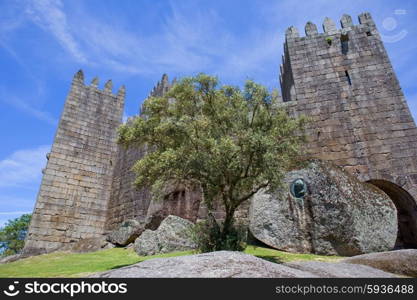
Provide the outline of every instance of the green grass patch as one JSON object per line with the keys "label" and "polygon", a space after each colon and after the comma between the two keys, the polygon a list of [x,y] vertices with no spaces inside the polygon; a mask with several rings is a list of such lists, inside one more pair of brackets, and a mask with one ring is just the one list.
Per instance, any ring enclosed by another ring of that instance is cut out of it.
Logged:
{"label": "green grass patch", "polygon": [[291,253],[268,248],[261,247],[248,245],[244,252],[267,260],[272,262],[279,263],[284,263],[294,261],[316,261],[331,262],[335,262],[343,258],[339,256],[329,256],[310,254],[305,254]]}
{"label": "green grass patch", "polygon": [[192,251],[179,252],[143,257],[136,254],[132,248],[127,249],[123,248],[112,248],[95,252],[78,254],[80,253],[56,252],[27,258],[11,263],[0,265],[0,278],[9,277],[85,277],[91,274],[98,272],[114,269],[133,264],[152,258],[177,256],[193,254]]}
{"label": "green grass patch", "polygon": [[[22,277],[85,277],[91,274],[118,268],[136,263],[153,258],[161,258],[194,254],[196,252],[190,251],[179,252],[143,257],[136,254],[132,248],[127,249],[123,248],[114,248],[95,252],[78,254],[79,253],[57,252],[31,257],[14,262],[0,265],[0,278],[9,277],[15,278]],[[342,258],[335,256],[325,256],[309,254],[295,254],[262,247],[252,246],[247,246],[245,253],[254,255],[261,258],[277,263],[281,263],[300,260],[310,260],[334,262]]]}

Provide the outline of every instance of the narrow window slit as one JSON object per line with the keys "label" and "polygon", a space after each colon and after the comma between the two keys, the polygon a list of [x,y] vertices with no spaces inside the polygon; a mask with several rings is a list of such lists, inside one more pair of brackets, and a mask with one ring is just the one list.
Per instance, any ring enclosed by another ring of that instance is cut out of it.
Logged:
{"label": "narrow window slit", "polygon": [[349,50],[349,46],[348,41],[349,43],[349,38],[348,34],[342,34],[341,37],[341,48],[342,54],[346,55],[347,54]]}
{"label": "narrow window slit", "polygon": [[351,79],[349,74],[347,70],[346,69],[345,74],[346,78],[349,85],[352,85]]}

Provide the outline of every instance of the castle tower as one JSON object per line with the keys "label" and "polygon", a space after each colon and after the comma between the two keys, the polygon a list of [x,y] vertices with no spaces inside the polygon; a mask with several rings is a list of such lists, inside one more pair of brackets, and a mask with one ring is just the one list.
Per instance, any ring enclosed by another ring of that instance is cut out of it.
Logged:
{"label": "castle tower", "polygon": [[96,237],[103,233],[106,219],[113,171],[116,158],[116,142],[117,134],[116,129],[121,123],[124,106],[125,91],[124,86],[120,88],[117,95],[112,94],[112,83],[110,79],[105,85],[104,90],[98,90],[98,78],[94,79],[90,85],[84,85],[84,74],[80,70],[73,78],[71,89],[67,98],[51,150],[47,157],[48,161],[46,166],[27,237],[24,252],[28,254],[33,254],[52,251],[75,242],[83,238]]}
{"label": "castle tower", "polygon": [[[106,227],[108,231],[115,229],[125,220],[134,218],[138,220],[147,222],[147,228],[156,229],[164,218],[170,214],[179,216],[194,221],[196,220],[201,197],[199,190],[188,189],[184,187],[167,187],[166,198],[159,200],[153,200],[151,196],[150,191],[146,188],[137,188],[134,184],[136,175],[132,169],[135,163],[148,153],[146,147],[138,147],[134,145],[126,147],[118,145],[117,157],[113,174],[111,194],[108,210],[108,215]],[[164,73],[162,78],[155,86],[150,93],[148,97],[163,97],[175,83],[175,79],[169,82],[168,76]],[[133,121],[130,118],[128,122]]]}
{"label": "castle tower", "polygon": [[292,114],[304,114],[311,117],[312,121],[307,131],[309,137],[308,150],[313,156],[334,162],[362,180],[373,184],[389,195],[397,207],[399,220],[398,247],[417,247],[417,129],[375,24],[369,13],[364,13],[359,16],[359,25],[354,25],[350,16],[344,15],[341,20],[341,26],[339,30],[331,19],[326,18],[323,24],[323,33],[319,33],[315,24],[308,22],[305,28],[306,36],[301,37],[296,28],[290,27],[286,32],[283,61],[280,79],[284,104]]}
{"label": "castle tower", "polygon": [[[126,220],[134,218],[141,220],[145,220],[151,199],[151,195],[147,189],[137,189],[134,184],[136,175],[132,169],[135,163],[147,153],[145,147],[130,146],[126,147],[117,144],[117,156],[112,181],[111,195],[109,204],[106,228],[112,230]],[[157,83],[150,93],[148,97],[162,97],[174,83],[170,83],[167,75],[163,74],[162,78]],[[130,118],[127,122],[130,122],[134,119]],[[132,118],[140,117],[139,115]]]}
{"label": "castle tower", "polygon": [[175,78],[170,84],[167,74],[163,74],[161,79],[152,90],[149,96],[150,97],[161,97],[165,95],[176,81]]}

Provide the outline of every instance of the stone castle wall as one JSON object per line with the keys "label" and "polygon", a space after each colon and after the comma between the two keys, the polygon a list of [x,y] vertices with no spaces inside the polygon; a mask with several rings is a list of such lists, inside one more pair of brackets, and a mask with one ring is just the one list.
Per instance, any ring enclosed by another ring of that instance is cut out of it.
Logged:
{"label": "stone castle wall", "polygon": [[[373,21],[367,13],[359,16],[360,24],[354,26],[349,16],[342,18],[343,29],[338,30],[333,22],[327,18],[324,24],[325,32],[319,34],[314,24],[308,23],[306,27],[306,36],[301,38],[294,27],[289,28],[286,34],[285,48],[289,50],[284,60],[285,70],[283,78],[292,77],[295,99],[283,99],[287,107],[296,114],[305,114],[313,119],[308,132],[309,140],[308,151],[316,157],[332,161],[346,169],[363,181],[379,178],[392,181],[407,189],[412,195],[417,196],[417,130],[401,89],[378,32]],[[347,53],[343,54],[341,41],[342,35],[347,35]],[[329,46],[328,39],[332,41]],[[291,71],[291,76],[286,73]]]}
{"label": "stone castle wall", "polygon": [[[112,182],[111,196],[108,209],[107,230],[112,230],[126,220],[134,218],[148,223],[149,228],[156,229],[161,221],[170,214],[179,216],[190,220],[191,221],[196,221],[198,215],[201,198],[201,194],[198,188],[172,187],[167,187],[167,193],[164,199],[158,200],[152,199],[150,192],[147,188],[138,189],[134,184],[136,176],[132,169],[136,161],[145,155],[147,151],[144,147],[138,147],[134,145],[128,147],[118,146],[117,157]],[[150,93],[149,97],[162,97],[170,88],[175,81],[170,82],[167,75],[165,73],[160,80]],[[127,122],[133,122],[132,118]]]}
{"label": "stone castle wall", "polygon": [[116,162],[112,182],[111,195],[108,208],[106,230],[112,230],[124,221],[130,219],[137,219],[144,221],[146,217],[149,204],[150,204],[150,192],[146,189],[139,189],[134,186],[136,176],[132,169],[136,161],[143,157],[145,153],[145,149],[132,146],[126,148],[119,145],[118,148]]}
{"label": "stone castle wall", "polygon": [[27,237],[24,252],[31,253],[48,252],[77,241],[83,238],[94,237],[103,233],[108,209],[114,164],[116,160],[116,129],[121,123],[124,104],[124,86],[120,89],[117,95],[112,94],[112,81],[107,82],[103,91],[97,88],[98,80],[94,80],[90,86],[84,85],[84,77],[81,71],[75,75],[59,124],[51,151],[48,155],[48,159]]}
{"label": "stone castle wall", "polygon": [[[306,36],[300,37],[296,28],[291,27],[287,30],[281,80],[283,89],[291,89],[293,93],[283,90],[283,104],[292,113],[296,115],[304,114],[312,118],[307,133],[309,140],[307,150],[314,157],[331,161],[344,168],[362,181],[370,181],[385,191],[390,195],[400,212],[399,216],[403,225],[412,228],[408,234],[415,235],[408,238],[417,246],[417,207],[415,201],[417,197],[417,130],[401,89],[380,36],[370,15],[366,13],[359,16],[359,24],[354,26],[351,17],[346,15],[341,19],[342,28],[338,30],[332,20],[326,19],[323,24],[324,32],[319,34],[316,25],[308,22],[305,29]],[[403,195],[389,191],[394,187],[402,190]]]}
{"label": "stone castle wall", "polygon": [[[323,25],[324,33],[319,33],[316,26],[309,21],[305,28],[306,36],[301,37],[295,27],[287,29],[280,79],[283,100],[281,104],[293,115],[308,115],[311,119],[307,132],[309,141],[306,149],[313,157],[332,161],[363,181],[369,181],[382,189],[393,199],[399,213],[399,225],[402,242],[417,247],[417,130],[379,34],[370,15],[366,13],[359,16],[359,25],[354,25],[350,16],[343,16],[341,22],[342,28],[338,29],[332,20],[326,18]],[[112,230],[125,220],[133,218],[148,222],[154,229],[165,216],[172,214],[194,221],[205,217],[206,211],[198,188],[168,187],[166,198],[158,202],[152,199],[148,189],[138,190],[134,185],[135,175],[132,169],[134,163],[146,153],[146,149],[132,146],[127,148],[116,145],[116,129],[120,123],[123,110],[124,88],[116,96],[111,93],[111,85],[107,83],[104,91],[97,90],[96,81],[90,86],[84,86],[82,74],[78,73],[75,77],[65,106],[42,182],[25,249],[45,249],[49,251],[82,238],[100,235]],[[150,96],[163,96],[173,84],[165,74],[152,91]],[[237,216],[243,219],[247,218],[248,204],[237,212]],[[217,205],[216,217],[222,218],[223,210]]]}

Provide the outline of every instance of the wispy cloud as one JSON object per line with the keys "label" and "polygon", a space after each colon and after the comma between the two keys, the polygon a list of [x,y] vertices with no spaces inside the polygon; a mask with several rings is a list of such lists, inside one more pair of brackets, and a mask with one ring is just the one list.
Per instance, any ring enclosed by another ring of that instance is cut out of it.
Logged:
{"label": "wispy cloud", "polygon": [[50,146],[45,145],[30,149],[26,149],[18,150],[0,161],[0,188],[11,187],[19,187],[23,188],[34,183],[39,181],[42,175],[41,170],[45,167],[46,161],[46,153],[50,150]]}
{"label": "wispy cloud", "polygon": [[[163,72],[194,72],[208,67],[211,62],[210,55],[218,55],[222,48],[219,43],[227,39],[227,33],[223,32],[220,36],[213,29],[216,23],[216,16],[214,12],[203,14],[196,11],[192,14],[185,15],[173,6],[171,8],[172,14],[163,16],[163,21],[160,29],[156,32],[131,31],[127,30],[115,22],[109,25],[89,15],[77,20],[83,24],[79,27],[77,38],[84,47],[85,53],[89,53],[89,60],[90,64],[109,67],[115,71],[146,75],[153,74],[159,74]],[[216,39],[217,45],[207,43],[211,39]]]}
{"label": "wispy cloud", "polygon": [[17,108],[29,114],[42,121],[44,121],[51,125],[56,125],[57,123],[57,119],[50,115],[48,112],[42,111],[32,107],[26,102],[16,97],[11,96],[13,97],[9,98],[8,103],[11,104]]}
{"label": "wispy cloud", "polygon": [[[65,61],[79,64],[104,72],[111,71],[125,77],[136,75],[149,78],[162,73],[175,73],[180,76],[187,75],[202,71],[219,75],[223,80],[240,82],[245,78],[252,78],[271,87],[278,87],[278,71],[285,29],[291,25],[295,25],[302,35],[306,21],[314,21],[320,29],[325,16],[332,17],[336,24],[344,12],[350,14],[357,24],[357,14],[371,9],[378,26],[382,27],[382,20],[393,13],[393,7],[398,8],[396,4],[382,4],[378,1],[347,2],[320,0],[304,2],[301,6],[299,1],[251,1],[254,20],[246,19],[241,33],[236,27],[236,21],[241,10],[237,9],[235,15],[226,13],[217,5],[207,5],[192,1],[165,1],[163,9],[157,8],[151,14],[157,16],[144,26],[137,26],[130,14],[115,10],[112,14],[94,13],[91,3],[54,0],[26,0],[23,8],[25,20],[12,25],[7,30],[8,34],[25,22],[43,30],[59,44],[66,52]],[[398,44],[387,46],[403,86],[407,89],[413,85],[415,74],[408,67],[414,58],[415,49],[410,47],[414,39],[407,40],[412,34],[413,28],[406,28],[410,35]],[[108,3],[109,10],[119,4]],[[13,55],[13,49],[9,46],[8,51]]]}
{"label": "wispy cloud", "polygon": [[54,126],[58,123],[57,119],[47,112],[33,107],[27,99],[23,100],[23,99],[8,92],[4,87],[0,86],[0,101],[8,105],[12,106],[21,111],[36,118],[49,124]]}
{"label": "wispy cloud", "polygon": [[76,41],[71,32],[69,24],[68,24],[66,15],[63,10],[63,3],[59,0],[37,0],[35,1],[29,1],[26,8],[26,12],[33,22],[45,30],[49,32],[54,36],[64,49],[68,51],[76,60],[82,63],[88,62]]}
{"label": "wispy cloud", "polygon": [[[73,60],[93,67],[108,68],[115,72],[132,74],[149,75],[173,72],[187,74],[203,71],[212,72],[225,77],[245,76],[262,68],[261,64],[278,60],[279,55],[278,50],[282,46],[279,40],[283,38],[277,34],[277,28],[271,28],[267,30],[253,30],[242,41],[242,36],[227,30],[226,21],[214,9],[204,10],[191,2],[184,3],[171,1],[167,8],[167,13],[161,15],[161,25],[155,32],[138,28],[134,31],[127,29],[118,23],[117,19],[110,23],[89,14],[84,9],[82,14],[74,16],[75,12],[68,10],[67,2],[62,2],[58,0],[43,0],[41,1],[29,1],[26,10],[29,20],[50,34],[71,56]],[[70,19],[67,14],[73,14]]]}

